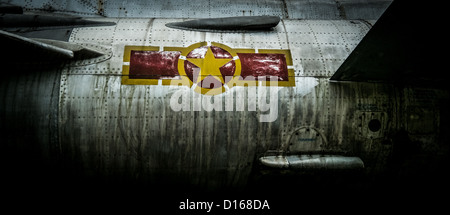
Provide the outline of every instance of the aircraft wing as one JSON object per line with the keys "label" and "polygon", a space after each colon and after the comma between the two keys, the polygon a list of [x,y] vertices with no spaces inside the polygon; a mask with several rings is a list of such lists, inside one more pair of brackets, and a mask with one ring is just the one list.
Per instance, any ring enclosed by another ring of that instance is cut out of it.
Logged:
{"label": "aircraft wing", "polygon": [[10,33],[0,30],[0,38],[2,42],[0,44],[4,45],[3,47],[7,46],[21,47],[20,50],[26,49],[27,50],[34,55],[37,53],[42,53],[51,56],[55,58],[65,59],[80,58],[84,58],[97,57],[103,55],[103,53],[97,50],[83,46],[78,44],[60,41],[55,40],[41,39],[32,39]]}
{"label": "aircraft wing", "polygon": [[[331,78],[332,81],[382,82],[404,86],[405,85],[429,87],[443,87],[445,79],[442,78],[442,70],[441,63],[445,61],[442,56],[439,50],[439,46],[431,43],[438,41],[444,41],[446,40],[437,28],[430,27],[430,23],[434,23],[439,20],[439,16],[445,13],[440,13],[437,5],[416,4],[403,1],[394,1],[391,5],[369,31]],[[421,16],[418,19],[418,14],[432,14],[436,14],[433,16]]]}

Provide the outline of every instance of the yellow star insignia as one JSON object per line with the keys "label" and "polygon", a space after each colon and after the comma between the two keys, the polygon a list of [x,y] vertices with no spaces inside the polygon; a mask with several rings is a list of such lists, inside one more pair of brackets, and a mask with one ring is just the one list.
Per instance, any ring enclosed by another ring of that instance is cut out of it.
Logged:
{"label": "yellow star insignia", "polygon": [[232,60],[233,59],[225,59],[215,58],[214,54],[209,46],[204,58],[187,58],[187,60],[195,65],[200,68],[200,72],[197,77],[196,80],[192,80],[196,83],[199,83],[206,78],[206,77],[211,76],[216,79],[222,83],[225,83],[222,73],[220,71],[220,67],[221,67]]}

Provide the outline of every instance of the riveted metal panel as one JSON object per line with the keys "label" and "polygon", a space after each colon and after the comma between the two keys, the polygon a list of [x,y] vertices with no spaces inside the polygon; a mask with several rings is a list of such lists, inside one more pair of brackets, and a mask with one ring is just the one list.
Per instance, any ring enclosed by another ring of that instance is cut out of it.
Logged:
{"label": "riveted metal panel", "polygon": [[339,1],[339,5],[341,9],[345,14],[345,18],[350,19],[371,19],[375,20],[378,19],[391,3],[393,1],[383,0],[372,0],[366,1],[360,0],[350,1],[342,0],[344,1]]}
{"label": "riveted metal panel", "polygon": [[[301,21],[285,20],[284,24],[286,27],[286,33],[290,48],[293,53],[293,57],[294,65],[303,73],[297,73],[297,75],[314,76],[329,76],[333,74],[346,58],[357,44],[356,40],[363,38],[352,36],[350,40],[347,35],[360,35],[365,33],[362,29],[366,30],[364,24],[345,21]],[[364,25],[363,28],[359,25]]]}
{"label": "riveted metal panel", "polygon": [[258,16],[262,15],[277,16],[282,18],[299,19],[320,19],[325,20],[348,19],[378,19],[391,2],[390,0],[371,0],[367,1],[355,0],[333,1],[335,0],[303,0],[299,1],[293,0],[274,1],[270,0],[261,1],[249,0],[198,0],[194,1],[186,0],[173,0],[161,1],[153,0],[149,1],[145,0],[135,0],[131,1],[123,0],[107,0],[74,1],[68,0],[63,1],[47,0],[13,0],[9,3],[24,7],[24,10],[33,12],[52,11],[86,17],[97,17],[101,16],[108,17],[152,18],[205,18],[239,16]]}
{"label": "riveted metal panel", "polygon": [[[74,28],[71,35],[69,39],[69,41],[83,42],[90,43],[102,44],[106,45],[110,45],[111,43],[114,39],[114,33],[117,26],[101,26],[103,27],[98,27],[78,28]],[[117,19],[108,19],[108,21],[115,22],[117,22]]]}
{"label": "riveted metal panel", "polygon": [[339,13],[338,9],[336,5],[336,1],[332,0],[321,0],[313,2],[306,0],[299,1],[291,0],[285,0],[286,8],[291,19],[321,19],[330,20],[339,19]]}

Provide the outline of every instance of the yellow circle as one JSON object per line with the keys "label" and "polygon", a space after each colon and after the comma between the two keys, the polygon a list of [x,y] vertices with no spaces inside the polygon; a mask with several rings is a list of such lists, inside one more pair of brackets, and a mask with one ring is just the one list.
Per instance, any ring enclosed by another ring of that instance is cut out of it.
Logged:
{"label": "yellow circle", "polygon": [[[234,74],[232,79],[225,83],[223,87],[210,89],[206,88],[203,88],[197,84],[194,90],[195,92],[207,95],[217,95],[222,93],[226,91],[225,84],[229,88],[233,87],[239,78],[241,74],[241,65],[240,60],[236,52],[231,48],[223,44],[218,43],[214,42],[211,42],[211,46],[215,46],[221,48],[231,54],[232,57],[235,63],[235,69]],[[183,49],[180,56],[178,60],[178,70],[181,77],[188,77],[184,68],[184,63],[186,60],[186,56],[193,50],[204,46],[208,46],[208,42],[200,42],[191,45],[188,47]],[[194,83],[191,79],[187,78],[189,81],[189,87],[192,87]]]}

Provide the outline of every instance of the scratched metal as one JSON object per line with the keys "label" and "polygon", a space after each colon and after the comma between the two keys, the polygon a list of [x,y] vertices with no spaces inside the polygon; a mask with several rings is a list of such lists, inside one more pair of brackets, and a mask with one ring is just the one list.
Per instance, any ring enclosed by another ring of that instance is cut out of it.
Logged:
{"label": "scratched metal", "polygon": [[59,12],[86,17],[94,17],[98,16],[109,17],[154,18],[212,18],[236,16],[256,16],[265,15],[278,16],[282,18],[301,19],[324,19],[328,20],[341,19],[356,19],[375,20],[379,18],[384,11],[390,4],[393,0],[344,0],[340,1],[332,0],[299,1],[293,0],[268,1],[242,0],[168,0],[164,1],[152,0],[135,0],[131,1],[123,0],[107,0],[73,1],[67,0],[63,1],[45,0],[11,0],[10,3],[15,5],[22,6],[25,12]]}

